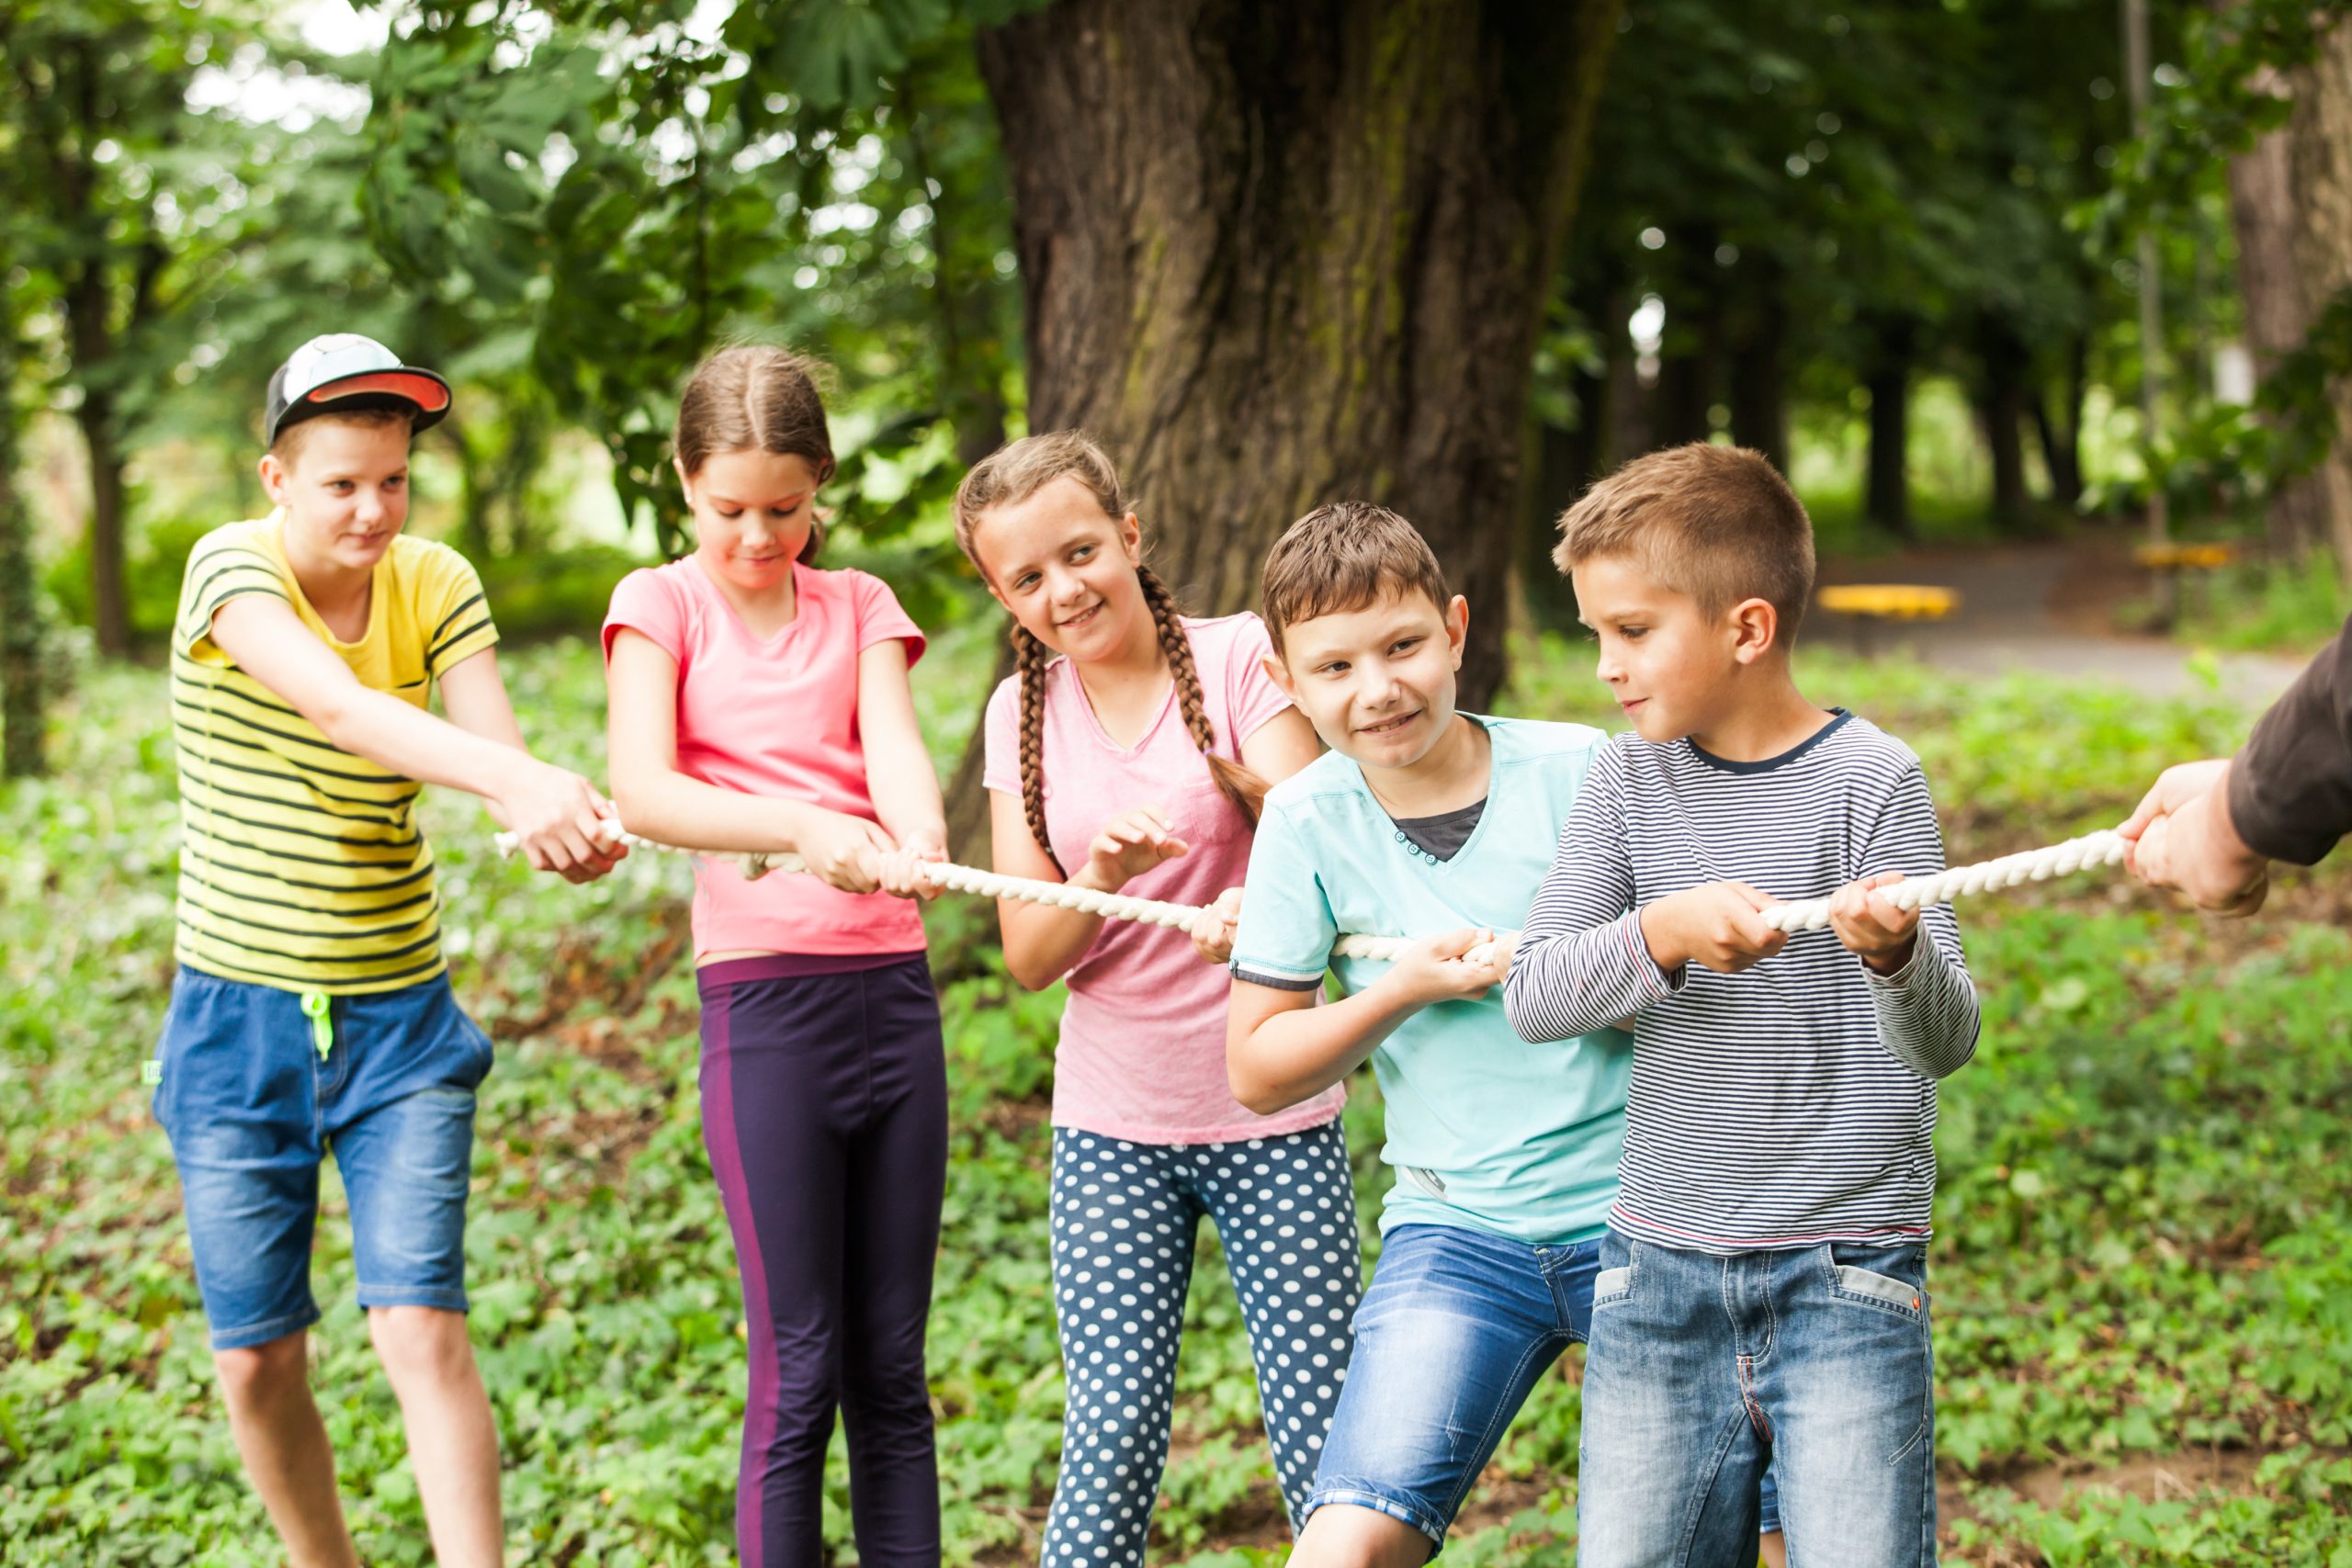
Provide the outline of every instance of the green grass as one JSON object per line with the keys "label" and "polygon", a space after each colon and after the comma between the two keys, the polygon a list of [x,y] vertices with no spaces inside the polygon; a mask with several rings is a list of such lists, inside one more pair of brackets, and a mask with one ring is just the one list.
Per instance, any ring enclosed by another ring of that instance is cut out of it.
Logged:
{"label": "green grass", "polygon": [[[2352,877],[2290,876],[2271,918],[2218,929],[2095,883],[1969,905],[1962,920],[1987,1019],[1978,1059],[1946,1086],[1934,1264],[1948,1561],[1980,1565],[2352,1561],[2352,1163],[2339,1158],[2352,1100]],[[461,995],[502,1045],[482,1100],[469,1254],[476,1338],[506,1444],[505,1494],[516,1561],[607,1564],[726,1562],[744,1368],[732,1254],[698,1136],[692,977],[676,950],[687,879],[673,860],[639,855],[607,883],[575,890],[490,857],[487,824],[469,802],[428,793]],[[57,779],[0,795],[0,1561],[87,1564],[275,1562],[214,1395],[167,1151],[139,1085],[169,980],[175,784],[154,672],[95,671],[56,716]],[[1046,1106],[1057,998],[1022,995],[987,964],[946,994],[955,1147],[931,1346],[952,1562],[1012,1562],[1032,1556],[1057,1450],[1062,1388],[1046,1285]],[[1913,742],[1928,763],[1956,858],[1991,853],[2113,820],[2164,762],[2233,746],[2248,716],[2025,678],[1962,684],[1909,666],[1808,655],[1800,675],[1815,698],[1856,707]],[[1153,1561],[1191,1564],[1277,1562],[1281,1532],[1238,1310],[1210,1241],[1186,1321],[1178,1429]],[[347,1216],[332,1182],[313,1272],[323,1308],[316,1378],[363,1556],[373,1564],[426,1561],[396,1413],[353,1303]],[[1516,1423],[1444,1561],[1493,1566],[1570,1560],[1579,1404],[1572,1354]],[[525,724],[559,759],[595,770],[603,726],[594,650],[574,641],[514,652],[506,662]],[[1584,644],[1523,648],[1510,712],[1593,717],[1602,708]],[[923,705],[943,749],[977,705],[986,637],[961,632],[934,649]],[[2063,1470],[2132,1476],[2212,1453],[2236,1461],[2217,1489],[2070,1490]],[[1378,1097],[1360,1079],[1348,1121],[1366,1219],[1377,1212]],[[847,1555],[846,1477],[835,1445],[826,1529]],[[943,942],[986,930],[965,912],[933,930]]]}
{"label": "green grass", "polygon": [[2299,561],[2245,560],[2214,573],[2209,582],[2190,585],[2186,593],[2180,634],[2186,639],[2222,649],[2307,654],[2336,634],[2352,612],[2352,593],[2329,552],[2316,551]]}

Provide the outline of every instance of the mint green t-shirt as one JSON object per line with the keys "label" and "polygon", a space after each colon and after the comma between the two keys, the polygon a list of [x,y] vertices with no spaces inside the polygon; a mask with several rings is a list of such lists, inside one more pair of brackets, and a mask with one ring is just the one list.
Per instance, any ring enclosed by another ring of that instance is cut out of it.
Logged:
{"label": "mint green t-shirt", "polygon": [[[1331,751],[1272,790],[1254,841],[1231,968],[1237,979],[1293,990],[1317,987],[1328,965],[1351,995],[1380,977],[1385,962],[1333,956],[1338,933],[1425,936],[1466,927],[1518,930],[1554,858],[1562,824],[1605,735],[1586,726],[1465,716],[1487,728],[1493,756],[1487,805],[1469,840],[1450,858],[1440,861],[1410,842],[1369,791],[1359,763]],[[1534,1045],[1521,1040],[1506,1017],[1499,987],[1481,998],[1434,1003],[1404,1020],[1371,1056],[1386,1108],[1385,1159],[1397,1173],[1382,1212],[1382,1232],[1409,1222],[1464,1225],[1532,1244],[1557,1244],[1599,1235],[1616,1193],[1633,1039],[1616,1029]]]}

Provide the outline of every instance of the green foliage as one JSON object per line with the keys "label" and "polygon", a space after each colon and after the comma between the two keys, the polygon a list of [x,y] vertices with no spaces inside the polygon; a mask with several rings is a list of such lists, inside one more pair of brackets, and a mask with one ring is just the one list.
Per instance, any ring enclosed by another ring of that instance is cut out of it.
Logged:
{"label": "green foliage", "polygon": [[[2089,882],[1972,903],[1962,917],[1988,1020],[1978,1059],[1945,1085],[1935,1268],[1949,1561],[1983,1564],[2330,1561],[2352,1517],[2352,1175],[2334,1155],[2352,1097],[2352,954],[2342,873],[2285,881],[2274,913],[2245,928],[2207,926]],[[515,1551],[534,1562],[727,1562],[743,1357],[732,1252],[698,1134],[693,983],[681,951],[685,881],[674,860],[639,855],[604,884],[575,890],[493,858],[471,803],[427,792],[461,994],[501,1043],[481,1109],[469,1250],[475,1337],[505,1442],[504,1492]],[[13,1562],[271,1562],[266,1521],[236,1467],[209,1369],[168,1154],[138,1081],[169,980],[175,783],[159,676],[102,669],[57,714],[58,777],[0,795],[0,1532]],[[951,1562],[1001,1563],[1032,1555],[1051,1482],[1063,1394],[1046,1278],[1046,1100],[1057,996],[1021,993],[979,950],[937,956],[974,976],[946,988],[954,1154],[930,1346]],[[2034,680],[1964,684],[1905,665],[1807,655],[1803,681],[1905,736],[1928,759],[1956,857],[2017,847],[2119,815],[2162,762],[2227,747],[2246,716]],[[1178,1430],[1154,1560],[1194,1564],[1277,1562],[1280,1531],[1238,1307],[1204,1237],[1180,1374]],[[330,1180],[313,1274],[324,1308],[315,1376],[350,1515],[368,1562],[422,1563],[424,1541],[396,1411],[354,1307],[346,1206]],[[1476,1492],[1448,1557],[1487,1565],[1564,1562],[1573,1529],[1579,1357],[1541,1384]],[[603,694],[592,644],[562,640],[505,660],[525,727],[557,761],[594,767]],[[2218,1490],[2029,1492],[2019,1472],[2036,1465],[2157,1465],[2213,1450],[2247,1458]],[[1530,647],[1506,712],[1592,716],[1599,692],[1582,646]],[[1383,1188],[1378,1095],[1360,1078],[1346,1118],[1367,1225]],[[986,647],[960,629],[939,650],[937,710],[968,723]],[[845,1472],[837,1444],[830,1472],[827,1539],[847,1549]],[[944,902],[932,910],[935,944],[963,945],[987,931]]]}
{"label": "green foliage", "polygon": [[2338,632],[2352,614],[2352,594],[2329,555],[2315,550],[2299,561],[2245,560],[2219,571],[2211,581],[2188,594],[2182,625],[2183,635],[2199,643],[2222,649],[2280,650],[2304,656]]}

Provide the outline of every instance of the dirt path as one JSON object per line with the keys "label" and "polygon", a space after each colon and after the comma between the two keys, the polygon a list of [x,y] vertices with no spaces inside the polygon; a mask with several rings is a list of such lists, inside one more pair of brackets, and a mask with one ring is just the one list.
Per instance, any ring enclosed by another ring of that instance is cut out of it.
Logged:
{"label": "dirt path", "polygon": [[[2201,678],[2190,664],[2193,649],[2161,637],[2121,635],[2113,629],[2117,607],[2147,592],[2146,577],[2129,558],[2133,537],[2116,528],[2086,529],[2068,540],[2004,546],[1925,549],[1868,559],[1825,559],[1819,575],[1824,584],[1866,582],[1928,584],[1958,590],[1963,603],[1949,621],[1862,625],[1857,619],[1815,609],[1811,630],[1825,640],[1848,648],[1866,648],[1881,658],[1905,650],[1931,666],[1973,675],[2020,670],[2112,682],[2154,696],[2175,696],[2201,689]],[[2218,655],[2221,691],[2229,699],[2254,711],[2267,705],[2294,679],[2303,661],[2273,654],[2229,653]]]}

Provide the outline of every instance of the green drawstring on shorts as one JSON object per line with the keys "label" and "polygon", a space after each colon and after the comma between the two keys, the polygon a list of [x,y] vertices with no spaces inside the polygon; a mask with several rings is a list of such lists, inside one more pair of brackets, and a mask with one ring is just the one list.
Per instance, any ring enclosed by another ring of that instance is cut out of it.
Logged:
{"label": "green drawstring on shorts", "polygon": [[334,1042],[334,1032],[330,1010],[330,998],[322,991],[311,990],[300,993],[300,1003],[302,1011],[311,1021],[313,1040],[322,1061],[328,1059]]}

